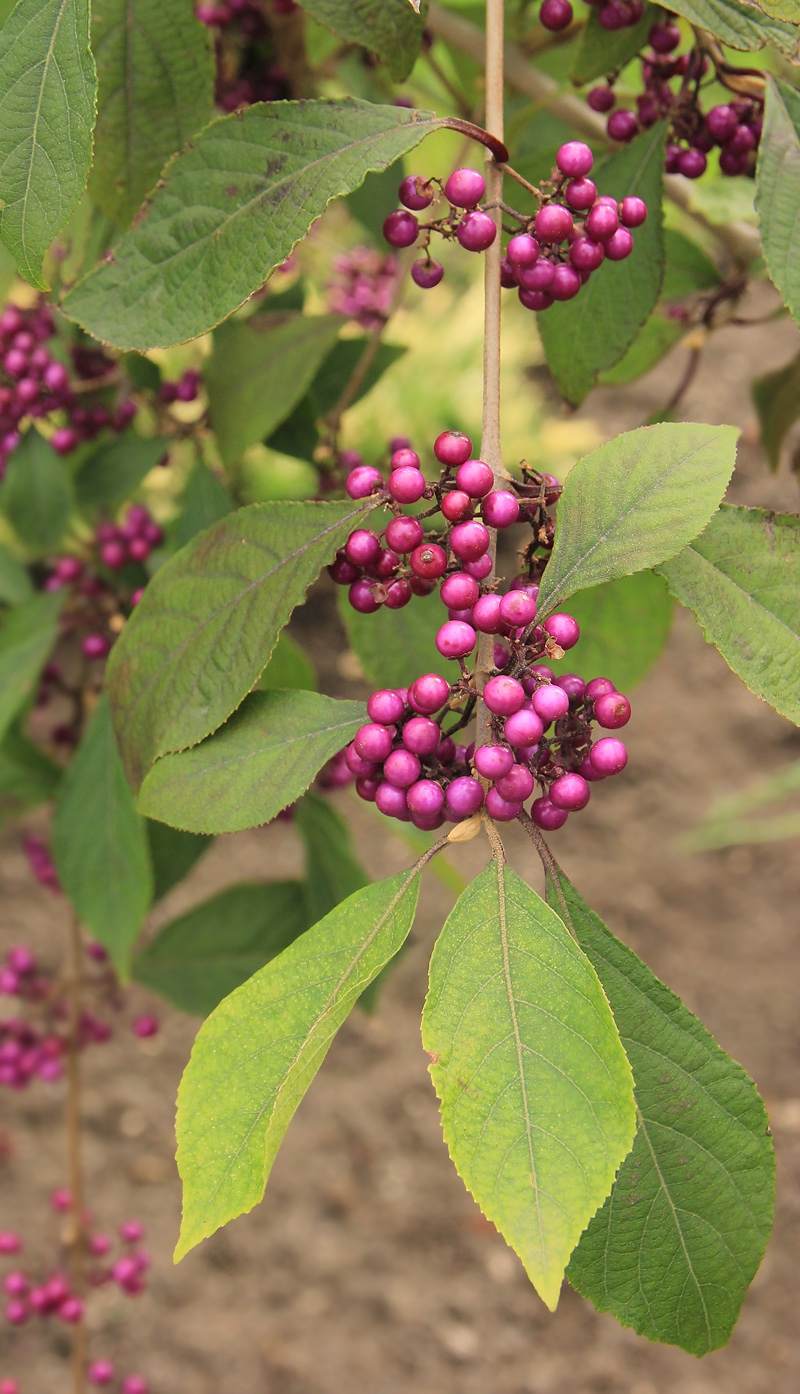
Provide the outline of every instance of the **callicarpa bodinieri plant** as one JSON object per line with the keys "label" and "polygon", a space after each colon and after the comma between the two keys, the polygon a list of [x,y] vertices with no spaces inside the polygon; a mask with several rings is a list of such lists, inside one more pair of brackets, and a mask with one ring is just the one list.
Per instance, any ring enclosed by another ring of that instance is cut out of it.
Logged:
{"label": "callicarpa bodinieri plant", "polygon": [[[36,1268],[15,1228],[0,1231],[10,1359],[40,1319],[71,1332],[71,1389],[165,1394],[97,1348],[85,1315],[103,1285],[135,1297],[150,1265],[139,1220],[88,1215],[82,1166],[82,1074],[114,1029],[146,1041],[160,1029],[140,986],[203,1019],[177,1097],[177,1154],[184,1200],[176,1260],[259,1202],[292,1116],[349,1013],[379,1007],[379,990],[411,933],[425,870],[460,842],[483,847],[485,867],[459,895],[432,949],[421,1031],[448,1151],[465,1186],[520,1259],[540,1299],[554,1311],[564,1282],[637,1333],[702,1357],[729,1341],[773,1224],[774,1159],[766,1110],[753,1082],[688,1009],[590,908],[557,863],[559,830],[626,774],[630,692],[664,648],[675,603],[687,607],[740,680],[790,722],[800,722],[800,518],[727,504],[737,430],[676,419],[713,331],[738,322],[750,286],[770,279],[778,315],[800,316],[800,29],[790,6],[753,0],[487,2],[485,12],[433,0],[229,0],[192,7],[181,0],[19,0],[0,28],[0,604],[0,805],[23,843],[32,876],[71,906],[71,937],[56,967],[15,942],[0,965],[0,1085],[10,1090],[62,1088],[69,1169],[49,1203],[63,1222],[56,1254]],[[563,401],[577,407],[596,383],[631,383],[685,341],[687,372],[655,417],[556,470],[533,436],[525,459],[503,450],[502,316],[541,349]],[[446,393],[421,415],[411,391],[402,433],[359,440],[354,411],[420,355],[420,395],[453,375],[445,355],[391,339],[399,310],[425,335],[464,298],[481,268],[483,401],[467,420]],[[216,836],[270,824],[291,820],[306,852],[304,878],[233,885],[151,932],[149,910],[187,876]],[[371,883],[353,853],[340,790],[348,789],[423,852],[405,871]],[[328,696],[288,624],[299,607],[326,615],[327,642],[357,656],[365,700]],[[800,412],[798,360],[752,385],[772,466]],[[529,841],[530,876],[509,869],[503,839],[518,824]],[[0,1394],[29,1394],[23,1382],[1,1370]],[[23,818],[48,805],[52,818],[32,832]]]}

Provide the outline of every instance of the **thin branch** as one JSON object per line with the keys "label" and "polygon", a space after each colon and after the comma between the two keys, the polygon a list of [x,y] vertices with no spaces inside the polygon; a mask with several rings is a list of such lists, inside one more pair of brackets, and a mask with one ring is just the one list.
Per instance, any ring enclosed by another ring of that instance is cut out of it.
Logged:
{"label": "thin branch", "polygon": [[[85,1230],[82,1149],[80,1028],[83,980],[83,948],[78,920],[73,916],[71,920],[69,962],[67,985],[68,1017],[66,1125],[68,1182],[71,1200],[67,1240],[72,1290],[81,1298],[85,1290]],[[82,1317],[72,1328],[72,1394],[85,1394],[86,1348],[86,1319]]]}

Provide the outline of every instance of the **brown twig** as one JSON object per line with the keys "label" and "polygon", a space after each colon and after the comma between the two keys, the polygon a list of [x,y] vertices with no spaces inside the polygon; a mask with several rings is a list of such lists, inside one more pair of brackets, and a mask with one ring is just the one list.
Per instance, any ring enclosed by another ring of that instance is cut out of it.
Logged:
{"label": "brown twig", "polygon": [[[68,1010],[66,1128],[68,1182],[71,1200],[67,1242],[72,1290],[81,1298],[85,1290],[85,1232],[82,1151],[80,1024],[81,1018],[83,979],[83,948],[80,929],[77,919],[74,915],[71,919],[67,996]],[[72,1327],[72,1394],[85,1394],[86,1348],[86,1325],[83,1317]]]}

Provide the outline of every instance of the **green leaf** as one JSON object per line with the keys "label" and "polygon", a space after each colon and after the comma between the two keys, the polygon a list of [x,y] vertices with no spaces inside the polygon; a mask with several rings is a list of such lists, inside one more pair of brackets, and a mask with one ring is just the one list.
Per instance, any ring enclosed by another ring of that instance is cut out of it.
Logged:
{"label": "green leaf", "polygon": [[136,489],[147,474],[158,465],[165,454],[165,440],[160,438],[147,439],[130,434],[101,447],[86,459],[75,478],[75,491],[78,504],[84,508],[114,509]]}
{"label": "green leaf", "polygon": [[16,816],[24,810],[35,807],[53,798],[63,773],[63,769],[29,741],[17,726],[11,726],[0,743],[0,823],[8,816]]}
{"label": "green leaf", "polygon": [[248,446],[271,435],[306,394],[320,366],[330,351],[344,322],[340,316],[307,316],[296,314],[275,314],[244,322],[235,322],[224,325],[215,332],[213,353],[203,372],[209,399],[209,414],[224,464],[239,458]]}
{"label": "green leaf", "polygon": [[558,609],[569,595],[607,580],[648,569],[677,554],[704,527],[718,507],[735,465],[736,428],[680,423],[645,427],[623,434],[586,456],[570,471],[559,505],[556,541],[540,589],[538,603],[542,615]]}
{"label": "green leaf", "polygon": [[318,690],[318,680],[314,665],[306,653],[288,633],[284,631],[279,635],[275,648],[259,682],[259,687],[262,691],[274,689],[300,689],[314,691]]}
{"label": "green leaf", "polygon": [[334,1036],[362,992],[399,949],[411,929],[419,890],[419,872],[413,868],[355,893],[222,1002],[201,1028],[179,1090],[177,1126],[179,1171],[183,1180],[183,1223],[175,1257],[177,1261],[204,1238],[235,1217],[252,1209],[261,1200],[269,1172],[292,1115],[312,1080]]}
{"label": "green leaf", "polygon": [[721,284],[721,277],[714,263],[698,244],[674,229],[666,228],[664,232],[665,256],[665,266],[662,287],[662,299],[667,300],[677,299],[702,290],[711,290]]}
{"label": "green leaf", "polygon": [[295,823],[304,842],[306,875],[304,887],[309,924],[315,923],[350,895],[369,884],[369,877],[353,856],[351,836],[349,826],[329,800],[309,793],[298,804],[295,811]]}
{"label": "green leaf", "polygon": [[794,723],[800,724],[800,519],[796,515],[725,505],[703,533],[676,557],[658,568],[674,596],[694,612],[709,642],[713,643],[749,689]]}
{"label": "green leaf", "polygon": [[56,549],[66,530],[72,503],[72,494],[68,475],[62,459],[35,428],[31,426],[9,459],[0,497],[0,503],[19,540],[37,557]]}
{"label": "green leaf", "polygon": [[598,384],[606,386],[618,386],[625,385],[641,377],[653,367],[676,345],[688,330],[685,322],[669,318],[656,310],[644,324],[628,350],[614,366],[598,375]]}
{"label": "green leaf", "polygon": [[14,606],[19,605],[33,596],[34,588],[28,571],[9,548],[0,545],[0,602]]}
{"label": "green leaf", "polygon": [[92,40],[98,71],[98,104],[94,159],[89,188],[94,203],[116,225],[126,227],[157,180],[166,161],[212,117],[214,98],[214,64],[207,28],[196,20],[191,8],[154,0],[94,0],[92,11]]}
{"label": "green leaf", "polygon": [[195,537],[234,510],[235,506],[233,499],[217,475],[199,457],[189,476],[181,501],[182,510],[170,529],[170,541],[175,550],[182,548]]}
{"label": "green leaf", "polygon": [[430,1071],[440,1101],[445,1140],[459,1175],[484,1212],[519,1255],[538,1294],[555,1311],[567,1261],[584,1228],[609,1193],[616,1172],[632,1144],[636,1129],[632,1075],[606,998],[592,968],[556,914],[504,864],[493,862],[459,898],[437,941],[430,964],[430,984],[422,1021],[423,1048],[432,1056]]}
{"label": "green leaf", "polygon": [[185,878],[198,861],[211,846],[213,839],[206,835],[187,832],[153,820],[145,820],[154,883],[153,900],[158,900]]}
{"label": "green leaf", "polygon": [[779,469],[782,447],[788,433],[800,417],[800,354],[783,368],[755,379],[751,383],[751,392],[761,425],[761,442],[774,473]]}
{"label": "green leaf", "polygon": [[756,207],[758,212],[762,246],[770,277],[796,321],[800,321],[800,225],[797,218],[797,208],[800,201],[800,92],[770,76],[767,81],[763,134],[760,142],[756,176]]}
{"label": "green leaf", "polygon": [[436,594],[414,600],[402,609],[393,611],[383,607],[371,615],[360,614],[349,605],[345,588],[339,590],[339,611],[351,647],[356,654],[369,681],[380,687],[405,687],[423,672],[435,672],[452,679],[452,661],[442,657],[435,646],[435,637],[446,616]]}
{"label": "green leaf", "polygon": [[139,811],[173,826],[197,832],[216,833],[236,831],[266,823],[304,793],[324,763],[350,742],[367,717],[363,704],[333,699],[316,693],[293,691],[253,692],[222,727],[194,748],[162,757],[147,774],[140,792]]}
{"label": "green leaf", "polygon": [[664,263],[662,223],[662,203],[665,127],[661,122],[598,167],[597,180],[603,191],[617,198],[633,193],[643,198],[648,206],[648,220],[634,234],[634,251],[621,263],[604,262],[573,301],[555,305],[537,317],[547,362],[562,394],[572,403],[579,404],[594,385],[598,373],[613,366],[626,352],[658,300]]}
{"label": "green leaf", "polygon": [[133,959],[132,974],[135,980],[157,991],[180,1010],[206,1018],[222,1001],[310,927],[300,881],[242,883],[228,888],[167,924]]}
{"label": "green leaf", "polygon": [[611,1311],[620,1322],[653,1340],[674,1344],[699,1357],[727,1343],[746,1292],[760,1264],[773,1220],[774,1159],[765,1108],[746,1072],[727,1055],[673,993],[625,945],[616,940],[561,873],[557,887],[548,877],[548,901],[566,920],[604,985],[634,1076],[638,1118],[637,1138],[602,1209],[591,1220],[567,1269],[568,1280],[601,1311]]}
{"label": "green leaf", "polygon": [[640,682],[662,653],[668,638],[675,605],[662,578],[651,571],[643,571],[631,576],[624,576],[570,596],[569,612],[577,619],[581,629],[581,639],[565,658],[564,669],[577,673],[587,680],[599,676],[609,677],[619,692],[627,692]]}
{"label": "green leaf", "polygon": [[[365,336],[343,339],[337,342],[322,364],[312,384],[311,392],[317,416],[322,417],[333,411],[348,385],[369,341]],[[382,341],[372,362],[352,400],[351,406],[363,398],[376,384],[387,370],[408,351],[405,346],[386,343]]]}
{"label": "green leaf", "polygon": [[129,973],[130,953],[152,900],[153,882],[145,824],[136,811],[134,798],[129,788],[116,745],[108,699],[104,693],[65,776],[55,810],[52,832],[53,855],[61,884],[80,921],[109,952],[119,975],[126,981]]}
{"label": "green leaf", "polygon": [[711,32],[724,43],[740,50],[751,51],[770,44],[790,54],[796,50],[798,41],[798,30],[796,17],[792,24],[781,19],[768,17],[746,0],[674,0],[669,0],[670,8],[694,25]]}
{"label": "green leaf", "polygon": [[157,756],[196,744],[225,721],[261,676],[284,624],[312,581],[368,513],[372,503],[268,503],[241,508],[198,536],[156,573],[113,650],[106,675],[123,758],[135,788]]}
{"label": "green leaf", "polygon": [[35,595],[4,615],[0,629],[0,739],[5,734],[14,718],[35,692],[39,675],[55,644],[58,634],[58,623],[63,597],[58,593],[45,593]]}
{"label": "green leaf", "polygon": [[647,45],[649,30],[657,21],[661,12],[658,6],[646,3],[642,14],[637,24],[614,31],[607,30],[600,24],[596,11],[591,10],[581,30],[570,73],[572,83],[582,85],[599,77],[618,73]]}
{"label": "green leaf", "polygon": [[167,168],[144,217],[115,247],[112,260],[104,261],[70,292],[61,307],[92,334],[118,347],[144,349],[169,345],[206,333],[246,301],[285,259],[332,199],[358,187],[368,171],[386,168],[445,122],[421,111],[348,99],[260,103],[211,123]]}
{"label": "green leaf", "polygon": [[[317,416],[310,391],[298,403],[291,413],[263,443],[274,452],[307,462],[313,461],[319,440]],[[318,484],[318,474],[312,466],[315,486]],[[312,495],[317,492],[317,486],[309,490]],[[251,501],[267,501],[262,498]]]}
{"label": "green leaf", "polygon": [[798,21],[797,17],[798,13],[796,0],[753,0],[758,8],[771,17],[791,22],[796,25]]}
{"label": "green leaf", "polygon": [[143,355],[133,352],[120,356],[120,363],[126,375],[134,386],[146,391],[157,393],[162,385],[162,375],[159,365]]}
{"label": "green leaf", "polygon": [[385,254],[386,245],[382,230],[384,220],[398,205],[398,175],[395,169],[389,167],[381,172],[368,174],[362,184],[346,197],[347,206],[350,213],[370,235],[374,244]]}
{"label": "green leaf", "polygon": [[75,208],[85,188],[91,162],[96,90],[95,68],[89,42],[90,0],[21,0],[0,31],[0,237],[16,259],[21,274],[40,291],[49,289],[42,273],[45,253]]}
{"label": "green leaf", "polygon": [[339,37],[349,43],[355,43],[374,52],[386,63],[394,80],[402,81],[409,75],[419,54],[424,26],[418,5],[412,9],[407,0],[302,0],[302,7],[319,23],[330,29]]}
{"label": "green leaf", "polygon": [[770,817],[758,816],[763,808],[784,800],[791,795],[800,794],[800,760],[796,760],[735,794],[717,800],[697,827],[680,837],[678,847],[685,853],[713,850],[750,843],[760,843],[792,838],[800,836],[800,813],[796,811],[778,813]]}

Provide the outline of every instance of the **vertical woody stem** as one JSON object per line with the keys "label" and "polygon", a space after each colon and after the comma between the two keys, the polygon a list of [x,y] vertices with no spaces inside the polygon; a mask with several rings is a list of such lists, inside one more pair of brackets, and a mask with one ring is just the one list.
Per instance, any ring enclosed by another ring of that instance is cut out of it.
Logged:
{"label": "vertical woody stem", "polygon": [[[85,1241],[83,1166],[82,1168],[80,1026],[83,978],[83,948],[78,920],[73,916],[71,921],[68,981],[68,1033],[66,1117],[68,1182],[71,1195],[68,1238],[72,1292],[82,1297],[85,1289],[84,1273]],[[72,1394],[85,1394],[86,1348],[86,1321],[82,1318],[72,1327]]]}

